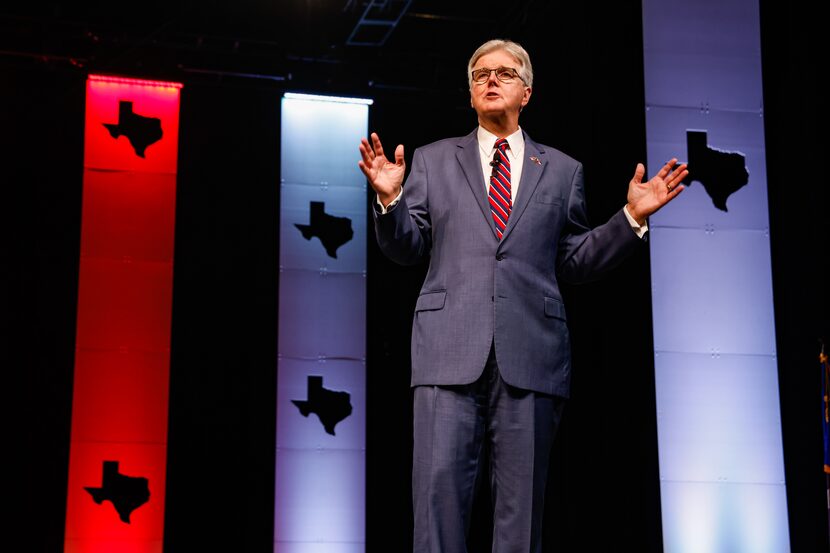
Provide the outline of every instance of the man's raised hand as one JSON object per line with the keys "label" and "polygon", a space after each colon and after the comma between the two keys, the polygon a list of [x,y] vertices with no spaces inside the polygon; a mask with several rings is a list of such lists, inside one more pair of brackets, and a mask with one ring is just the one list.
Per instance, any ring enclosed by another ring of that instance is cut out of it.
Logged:
{"label": "man's raised hand", "polygon": [[633,177],[629,184],[627,208],[630,214],[641,226],[648,217],[679,195],[686,188],[680,183],[689,173],[686,164],[676,165],[678,159],[672,159],[664,165],[656,175],[646,182],[641,182],[646,170],[642,164],[638,163]]}
{"label": "man's raised hand", "polygon": [[397,197],[401,189],[405,173],[404,150],[403,145],[398,145],[394,154],[394,163],[389,161],[385,155],[379,138],[376,133],[371,133],[371,145],[366,138],[361,139],[360,147],[361,159],[358,163],[360,169],[366,176],[370,184],[377,194],[380,202],[386,207]]}

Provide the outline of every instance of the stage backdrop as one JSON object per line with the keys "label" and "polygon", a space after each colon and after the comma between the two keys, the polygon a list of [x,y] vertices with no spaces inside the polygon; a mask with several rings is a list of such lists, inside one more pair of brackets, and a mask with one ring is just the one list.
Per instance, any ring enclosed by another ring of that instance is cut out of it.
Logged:
{"label": "stage backdrop", "polygon": [[367,195],[365,177],[357,167],[359,140],[367,134],[369,100],[288,94],[282,99],[278,366],[274,551],[280,553],[362,553],[365,549],[365,481],[366,445],[365,392]]}
{"label": "stage backdrop", "polygon": [[698,1],[687,0],[647,1],[643,5],[645,84],[649,173],[675,155],[689,162],[690,180],[681,197],[650,220],[654,338],[663,532],[665,553],[786,552],[789,548],[771,276],[761,70],[759,8],[756,0]]}

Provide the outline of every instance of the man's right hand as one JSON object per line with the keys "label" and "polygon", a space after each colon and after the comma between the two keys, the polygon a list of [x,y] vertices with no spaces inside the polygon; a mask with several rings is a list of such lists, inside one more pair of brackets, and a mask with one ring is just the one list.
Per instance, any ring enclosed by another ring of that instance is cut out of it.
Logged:
{"label": "man's right hand", "polygon": [[405,172],[404,151],[403,145],[398,145],[394,155],[395,159],[393,163],[388,160],[384,154],[380,139],[376,133],[371,133],[372,144],[370,145],[367,139],[363,138],[359,147],[362,159],[358,163],[361,170],[366,176],[370,184],[377,194],[379,200],[385,208],[400,194]]}

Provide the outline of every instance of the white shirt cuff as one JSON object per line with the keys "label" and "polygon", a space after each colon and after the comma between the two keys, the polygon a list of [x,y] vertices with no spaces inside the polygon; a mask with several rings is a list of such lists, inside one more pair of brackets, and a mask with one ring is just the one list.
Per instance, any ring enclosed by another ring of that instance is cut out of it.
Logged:
{"label": "white shirt cuff", "polygon": [[381,214],[386,214],[390,208],[391,209],[397,205],[402,197],[403,191],[402,187],[399,193],[396,198],[391,201],[388,206],[384,207],[376,195],[376,202],[379,208]]}
{"label": "white shirt cuff", "polygon": [[630,214],[626,206],[624,206],[623,211],[631,226],[639,238],[643,238],[648,229],[647,223],[640,225]]}

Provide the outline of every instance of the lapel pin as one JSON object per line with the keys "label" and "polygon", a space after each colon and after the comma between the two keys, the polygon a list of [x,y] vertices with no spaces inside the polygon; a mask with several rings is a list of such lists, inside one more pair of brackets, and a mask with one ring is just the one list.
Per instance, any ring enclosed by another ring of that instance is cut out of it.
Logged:
{"label": "lapel pin", "polygon": [[541,165],[541,162],[538,157],[534,156],[531,156],[529,159],[533,162],[538,165]]}

